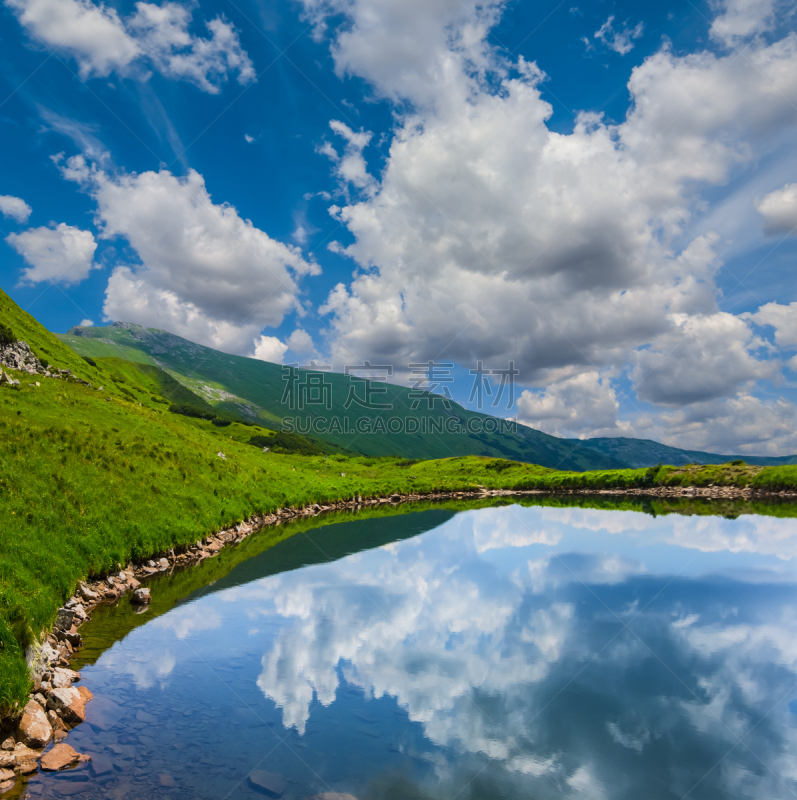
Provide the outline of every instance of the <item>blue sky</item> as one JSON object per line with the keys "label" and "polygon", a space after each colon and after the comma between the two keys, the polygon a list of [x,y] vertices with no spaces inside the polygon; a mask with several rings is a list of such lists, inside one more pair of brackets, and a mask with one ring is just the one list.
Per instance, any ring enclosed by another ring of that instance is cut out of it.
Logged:
{"label": "blue sky", "polygon": [[794,3],[775,0],[718,0],[712,3],[514,2],[359,0],[107,4],[81,0],[7,0],[0,8],[0,131],[0,287],[55,332],[83,322],[131,321],[162,328],[219,349],[284,362],[391,363],[402,381],[409,363],[434,360],[455,362],[453,396],[466,401],[476,360],[501,369],[512,359],[520,371],[514,409],[495,409],[558,436],[635,435],[693,448],[779,454],[796,452],[797,309],[793,273],[797,244],[797,44]]}

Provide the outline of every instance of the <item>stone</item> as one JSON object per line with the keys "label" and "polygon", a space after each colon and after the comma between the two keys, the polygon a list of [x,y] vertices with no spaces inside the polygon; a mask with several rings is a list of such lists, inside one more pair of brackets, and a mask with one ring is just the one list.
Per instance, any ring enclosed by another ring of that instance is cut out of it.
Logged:
{"label": "stone", "polygon": [[0,783],[2,783],[14,779],[14,771],[9,769],[0,769]]}
{"label": "stone", "polygon": [[54,668],[51,682],[52,688],[70,688],[72,684],[80,679],[80,674],[70,669],[60,668]]}
{"label": "stone", "polygon": [[4,794],[12,790],[15,785],[15,781],[11,780],[0,783],[0,794]]}
{"label": "stone", "polygon": [[65,630],[69,630],[72,626],[75,614],[73,609],[63,607],[58,610],[58,614],[55,627]]}
{"label": "stone", "polygon": [[82,644],[82,638],[73,625],[69,630],[64,633],[65,640],[74,648],[80,647]]}
{"label": "stone", "polygon": [[85,780],[79,781],[59,781],[58,788],[58,796],[62,797],[78,795],[91,790],[96,787],[89,781]]}
{"label": "stone", "polygon": [[286,787],[286,783],[284,779],[281,775],[263,770],[253,770],[249,775],[249,780],[252,786],[272,797],[280,798]]}
{"label": "stone", "polygon": [[98,777],[100,777],[113,773],[113,763],[110,757],[104,754],[99,754],[92,756],[91,767],[93,774]]}
{"label": "stone", "polygon": [[[68,732],[64,729],[54,729],[53,739],[55,743],[58,743],[65,740],[68,736]],[[62,726],[64,722],[59,721]]]}
{"label": "stone", "polygon": [[13,752],[2,751],[0,754],[0,768],[6,768],[13,767],[15,763],[15,753]]}
{"label": "stone", "polygon": [[158,566],[162,569],[166,569],[169,567],[169,563],[168,559],[165,558],[161,558],[158,562]]}
{"label": "stone", "polygon": [[157,719],[155,716],[148,713],[142,710],[138,710],[136,714],[136,720],[150,725],[157,723]]}
{"label": "stone", "polygon": [[65,722],[72,724],[82,723],[85,719],[86,714],[85,707],[85,700],[78,689],[72,688],[66,688],[62,689],[53,689],[48,698],[48,707],[57,712]]}
{"label": "stone", "polygon": [[38,702],[31,700],[26,705],[17,729],[17,738],[24,744],[32,748],[42,748],[47,744],[52,736],[52,727],[45,712]]}
{"label": "stone", "polygon": [[92,602],[98,602],[100,598],[97,592],[94,591],[84,584],[81,584],[79,588],[79,593],[82,598],[87,601]]}
{"label": "stone", "polygon": [[160,773],[158,776],[159,780],[159,784],[163,787],[174,787],[175,783],[174,778],[168,773]]}
{"label": "stone", "polygon": [[13,737],[9,737],[4,740],[0,746],[0,750],[5,751],[13,751],[16,743]]}
{"label": "stone", "polygon": [[45,771],[59,771],[75,765],[80,761],[80,755],[69,745],[65,743],[58,743],[41,758],[41,768]]}
{"label": "stone", "polygon": [[306,800],[358,800],[352,795],[347,793],[331,792],[324,792],[308,798]]}
{"label": "stone", "polygon": [[151,599],[151,594],[149,588],[139,588],[134,591],[130,602],[134,605],[146,605],[150,603]]}

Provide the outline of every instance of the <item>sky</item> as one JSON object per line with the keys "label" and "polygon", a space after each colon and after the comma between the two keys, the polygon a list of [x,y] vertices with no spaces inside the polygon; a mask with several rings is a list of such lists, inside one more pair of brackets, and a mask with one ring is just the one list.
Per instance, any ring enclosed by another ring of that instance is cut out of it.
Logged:
{"label": "sky", "polygon": [[445,390],[467,404],[476,369],[516,371],[513,404],[489,395],[482,409],[562,437],[637,436],[691,449],[778,455],[797,453],[797,17],[795,0],[676,0],[672,2],[408,0],[240,0],[150,3],[79,0],[1,0],[0,19],[0,287],[52,331],[124,320],[162,329],[224,351],[282,363],[393,366],[393,382],[417,382],[417,364],[435,362]]}

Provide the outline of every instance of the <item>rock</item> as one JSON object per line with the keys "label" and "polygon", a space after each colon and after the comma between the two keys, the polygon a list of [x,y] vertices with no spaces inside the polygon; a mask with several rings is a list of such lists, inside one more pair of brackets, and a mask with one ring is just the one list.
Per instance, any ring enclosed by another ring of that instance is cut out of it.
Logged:
{"label": "rock", "polygon": [[61,780],[58,785],[58,797],[64,797],[78,795],[96,788],[89,780],[71,781],[65,781]]}
{"label": "rock", "polygon": [[57,771],[65,769],[78,763],[81,757],[71,746],[65,743],[58,743],[41,758],[41,768],[45,771]]}
{"label": "rock", "polygon": [[286,782],[281,775],[263,770],[254,770],[248,775],[251,786],[264,792],[270,796],[278,798],[282,796],[286,786]]}
{"label": "rock", "polygon": [[93,756],[92,755],[91,766],[93,774],[98,777],[113,773],[113,762],[106,754],[98,754]]}
{"label": "rock", "polygon": [[67,630],[64,634],[65,640],[74,648],[80,647],[82,644],[82,638],[73,625],[68,632]]}
{"label": "rock", "polygon": [[7,769],[0,769],[0,784],[10,780],[14,779],[14,771]]}
{"label": "rock", "polygon": [[155,716],[148,713],[142,710],[138,710],[136,714],[136,720],[144,723],[148,725],[153,725],[157,723],[157,719]]}
{"label": "rock", "polygon": [[0,783],[0,794],[4,794],[8,792],[13,789],[15,785],[15,781],[11,780]]}
{"label": "rock", "polygon": [[13,767],[15,763],[15,752],[2,751],[0,754],[0,768],[4,768]]}
{"label": "rock", "polygon": [[150,603],[151,599],[151,594],[149,588],[139,588],[134,591],[130,602],[134,605],[146,605]]}
{"label": "rock", "polygon": [[[69,733],[64,729],[54,729],[53,739],[56,744],[66,739]],[[59,719],[60,726],[63,726],[63,722]]]}
{"label": "rock", "polygon": [[80,679],[80,674],[70,669],[60,668],[57,667],[53,669],[53,676],[51,680],[51,684],[52,688],[70,688],[72,684]]}
{"label": "rock", "polygon": [[32,748],[42,748],[47,744],[52,736],[52,727],[45,712],[38,702],[31,700],[26,705],[21,719],[17,729],[17,738],[24,744]]}
{"label": "rock", "polygon": [[81,584],[78,591],[81,597],[85,600],[89,602],[98,602],[100,598],[97,592],[94,591],[84,584]]}
{"label": "rock", "polygon": [[347,793],[329,792],[324,792],[308,798],[306,800],[358,800],[352,795]]}
{"label": "rock", "polygon": [[7,737],[0,745],[0,750],[5,751],[13,751],[16,743],[13,737]]}
{"label": "rock", "polygon": [[62,689],[53,689],[48,698],[48,708],[55,710],[64,721],[71,724],[77,724],[85,721],[85,700],[78,689],[72,688],[66,688]]}
{"label": "rock", "polygon": [[161,558],[158,562],[158,566],[162,569],[167,569],[169,568],[170,564],[167,558]]}
{"label": "rock", "polygon": [[58,610],[58,614],[55,627],[65,630],[69,630],[72,626],[75,614],[73,609],[63,607]]}
{"label": "rock", "polygon": [[174,787],[175,783],[174,778],[168,773],[160,773],[158,776],[160,785],[163,787]]}

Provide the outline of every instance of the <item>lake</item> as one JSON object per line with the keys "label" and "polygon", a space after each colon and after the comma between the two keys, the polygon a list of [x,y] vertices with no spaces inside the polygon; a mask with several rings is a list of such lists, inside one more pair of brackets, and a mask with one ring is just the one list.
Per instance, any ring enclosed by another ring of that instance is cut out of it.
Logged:
{"label": "lake", "polygon": [[153,606],[140,615],[127,603],[100,610],[82,630],[86,643],[78,668],[96,699],[88,705],[88,721],[69,734],[68,743],[94,760],[71,772],[36,776],[26,787],[31,797],[137,798],[307,798],[336,791],[364,799],[487,800],[491,798],[795,798],[797,791],[797,520],[775,516],[656,515],[628,510],[506,504],[472,509],[434,509],[323,525],[306,523],[282,542],[265,532],[191,571],[152,581]]}

